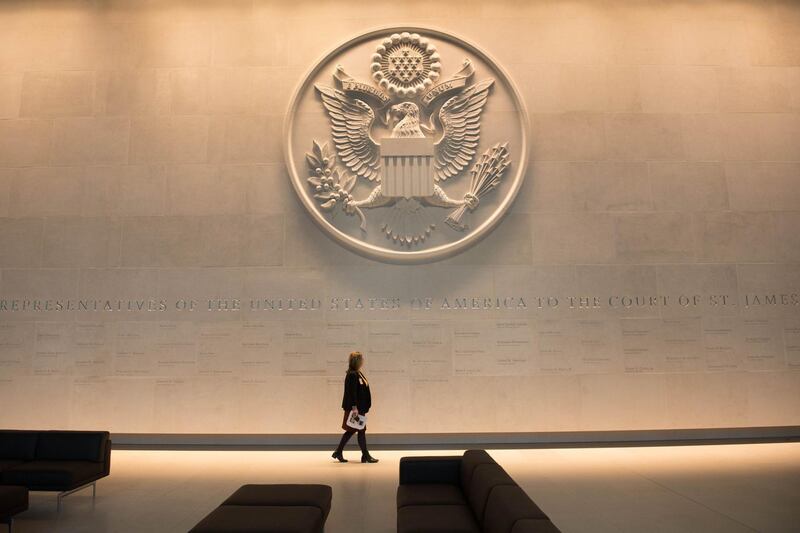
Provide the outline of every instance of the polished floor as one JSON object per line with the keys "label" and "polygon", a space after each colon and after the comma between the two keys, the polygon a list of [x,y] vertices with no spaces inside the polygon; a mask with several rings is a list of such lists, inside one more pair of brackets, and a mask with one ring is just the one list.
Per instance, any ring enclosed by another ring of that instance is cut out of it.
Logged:
{"label": "polished floor", "polygon": [[[498,450],[490,451],[564,532],[800,532],[800,443],[743,445],[581,449]],[[90,490],[68,497],[60,514],[56,512],[54,494],[32,494],[31,509],[17,518],[14,529],[17,533],[52,532],[179,532],[187,530],[237,487],[245,483],[327,483],[333,487],[333,506],[326,533],[378,533],[395,531],[395,495],[399,458],[406,455],[448,454],[457,452],[393,451],[374,452],[382,460],[378,465],[334,464],[324,452],[312,451],[282,452],[252,451],[114,451],[111,476],[99,483],[96,504],[92,506]],[[349,456],[356,460],[357,453],[350,450]]]}

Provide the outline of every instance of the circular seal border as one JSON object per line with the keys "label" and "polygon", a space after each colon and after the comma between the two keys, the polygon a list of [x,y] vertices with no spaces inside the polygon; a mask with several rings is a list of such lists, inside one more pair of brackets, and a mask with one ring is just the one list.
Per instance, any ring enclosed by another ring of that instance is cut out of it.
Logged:
{"label": "circular seal border", "polygon": [[[471,42],[455,34],[436,28],[413,25],[405,26],[392,25],[372,29],[346,41],[324,54],[304,75],[292,94],[284,121],[283,134],[285,163],[295,192],[308,214],[325,235],[346,248],[364,257],[386,263],[403,264],[416,264],[436,262],[458,254],[475,245],[490,233],[503,219],[519,192],[527,170],[529,155],[529,120],[526,106],[515,83],[505,70],[493,57]],[[294,118],[300,97],[306,90],[312,79],[332,57],[352,46],[383,35],[387,32],[397,33],[404,31],[422,33],[463,47],[489,64],[502,76],[517,109],[521,125],[521,162],[511,182],[511,188],[495,211],[469,234],[461,239],[425,250],[411,251],[392,251],[357,239],[341,231],[327,220],[307,193],[305,179],[301,179],[295,167],[292,143]]]}

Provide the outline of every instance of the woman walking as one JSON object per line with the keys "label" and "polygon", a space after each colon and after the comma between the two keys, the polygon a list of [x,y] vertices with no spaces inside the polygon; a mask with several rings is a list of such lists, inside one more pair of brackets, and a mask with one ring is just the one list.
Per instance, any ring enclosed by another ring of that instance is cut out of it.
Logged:
{"label": "woman walking", "polygon": [[347,425],[348,418],[353,414],[358,415],[366,415],[371,406],[371,396],[369,382],[361,371],[364,363],[364,356],[359,352],[351,352],[348,359],[348,368],[344,383],[344,391],[342,405],[344,412],[342,427],[345,431],[332,457],[340,462],[348,462],[343,456],[343,449],[353,434],[358,433],[358,443],[362,453],[361,463],[377,463],[378,461],[369,454],[366,439],[366,425],[361,429],[357,430]]}

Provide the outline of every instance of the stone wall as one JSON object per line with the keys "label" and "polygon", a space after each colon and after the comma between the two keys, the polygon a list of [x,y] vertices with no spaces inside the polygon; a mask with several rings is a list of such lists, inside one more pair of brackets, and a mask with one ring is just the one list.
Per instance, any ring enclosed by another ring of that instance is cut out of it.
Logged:
{"label": "stone wall", "polygon": [[[0,426],[106,428],[119,432],[335,433],[347,352],[364,350],[375,401],[369,428],[383,432],[485,432],[800,425],[800,6],[796,2],[744,1],[654,2],[350,1],[8,1],[0,5],[0,379]],[[492,54],[517,82],[530,113],[531,161],[523,190],[500,228],[468,252],[436,264],[400,267],[368,261],[337,246],[318,230],[296,200],[282,161],[282,122],[291,91],[318,56],[360,32],[398,22],[437,27],[463,37]],[[380,297],[400,302],[384,309]]]}

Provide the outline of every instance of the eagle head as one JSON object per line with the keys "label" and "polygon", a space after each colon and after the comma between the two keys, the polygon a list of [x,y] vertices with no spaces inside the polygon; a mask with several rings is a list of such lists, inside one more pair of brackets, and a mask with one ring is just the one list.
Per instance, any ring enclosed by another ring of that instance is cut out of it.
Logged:
{"label": "eagle head", "polygon": [[419,108],[415,103],[406,101],[392,106],[389,110],[390,118],[394,118],[401,120],[407,117],[419,120]]}
{"label": "eagle head", "polygon": [[425,137],[420,128],[420,113],[419,108],[416,103],[405,101],[392,106],[387,110],[386,121],[386,125],[394,125],[392,133],[392,137]]}

